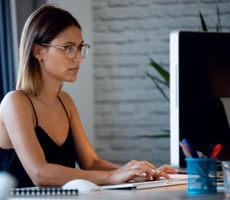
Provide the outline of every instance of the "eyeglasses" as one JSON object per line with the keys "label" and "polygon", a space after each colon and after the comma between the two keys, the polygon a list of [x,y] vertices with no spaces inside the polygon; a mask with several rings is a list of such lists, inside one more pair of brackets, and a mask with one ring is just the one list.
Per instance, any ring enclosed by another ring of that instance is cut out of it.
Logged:
{"label": "eyeglasses", "polygon": [[42,43],[42,45],[52,47],[58,48],[64,50],[65,50],[65,51],[67,58],[72,59],[77,55],[78,51],[78,49],[81,53],[82,58],[85,58],[87,55],[89,51],[90,47],[88,44],[83,44],[78,47],[73,45],[64,47],[58,46],[55,45]]}

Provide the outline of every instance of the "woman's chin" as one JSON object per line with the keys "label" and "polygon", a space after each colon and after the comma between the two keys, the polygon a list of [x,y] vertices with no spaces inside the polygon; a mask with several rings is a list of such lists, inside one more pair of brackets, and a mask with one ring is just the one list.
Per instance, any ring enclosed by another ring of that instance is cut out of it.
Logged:
{"label": "woman's chin", "polygon": [[77,76],[69,78],[63,81],[67,82],[75,82],[77,80]]}

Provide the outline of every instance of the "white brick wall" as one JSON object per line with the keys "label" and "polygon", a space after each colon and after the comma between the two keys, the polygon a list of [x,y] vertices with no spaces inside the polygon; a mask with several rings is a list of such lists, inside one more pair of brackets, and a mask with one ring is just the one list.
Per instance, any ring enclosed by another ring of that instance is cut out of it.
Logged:
{"label": "white brick wall", "polygon": [[158,75],[149,65],[149,56],[168,70],[169,64],[169,35],[171,31],[176,29],[191,30],[201,30],[199,15],[199,10],[201,11],[210,30],[215,30],[217,21],[216,8],[218,4],[220,12],[222,29],[228,32],[230,25],[230,0],[136,0],[93,0],[94,34],[94,63],[95,103],[95,134],[96,136],[95,149],[99,157],[120,164],[124,164],[132,159],[141,160],[147,160],[157,166],[170,162],[169,151],[169,138],[150,139],[136,137],[142,135],[154,135],[163,133],[161,129],[169,129],[169,103],[165,101],[160,93],[144,72],[147,67],[151,73]]}

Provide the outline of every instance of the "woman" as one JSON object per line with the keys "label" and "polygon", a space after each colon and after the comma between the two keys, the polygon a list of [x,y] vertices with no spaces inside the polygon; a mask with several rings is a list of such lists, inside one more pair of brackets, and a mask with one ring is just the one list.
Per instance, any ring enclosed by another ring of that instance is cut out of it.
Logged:
{"label": "woman", "polygon": [[[23,30],[20,45],[20,59],[18,77],[16,91],[11,92],[6,95],[1,104],[0,111],[0,169],[12,173],[19,180],[19,187],[27,187],[37,185],[63,185],[69,181],[75,179],[85,179],[99,185],[112,184],[118,184],[133,179],[136,181],[144,181],[158,179],[162,176],[166,178],[170,177],[165,173],[177,173],[177,170],[166,164],[158,169],[154,166],[146,161],[132,161],[123,166],[119,166],[104,160],[99,159],[87,139],[80,121],[78,112],[70,96],[61,90],[63,81],[72,82],[76,80],[77,74],[81,63],[89,50],[90,46],[84,43],[81,32],[81,27],[75,18],[68,12],[50,5],[45,5],[34,12],[28,19]],[[76,159],[81,169],[74,169]]]}

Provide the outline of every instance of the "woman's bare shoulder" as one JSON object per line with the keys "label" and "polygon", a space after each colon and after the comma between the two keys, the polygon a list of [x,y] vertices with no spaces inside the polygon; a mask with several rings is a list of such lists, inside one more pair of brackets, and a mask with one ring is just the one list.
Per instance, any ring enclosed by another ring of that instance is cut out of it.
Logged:
{"label": "woman's bare shoulder", "polygon": [[1,118],[5,116],[6,115],[14,114],[16,112],[31,113],[32,110],[30,106],[27,105],[30,104],[28,97],[26,95],[19,91],[12,91],[8,93],[7,93],[3,99],[1,103],[0,109],[1,117]]}
{"label": "woman's bare shoulder", "polygon": [[3,99],[1,103],[1,105],[10,104],[20,104],[18,103],[22,104],[21,103],[23,104],[28,102],[24,100],[27,100],[25,99],[29,100],[27,96],[21,92],[19,91],[10,91],[12,92],[8,92]]}

